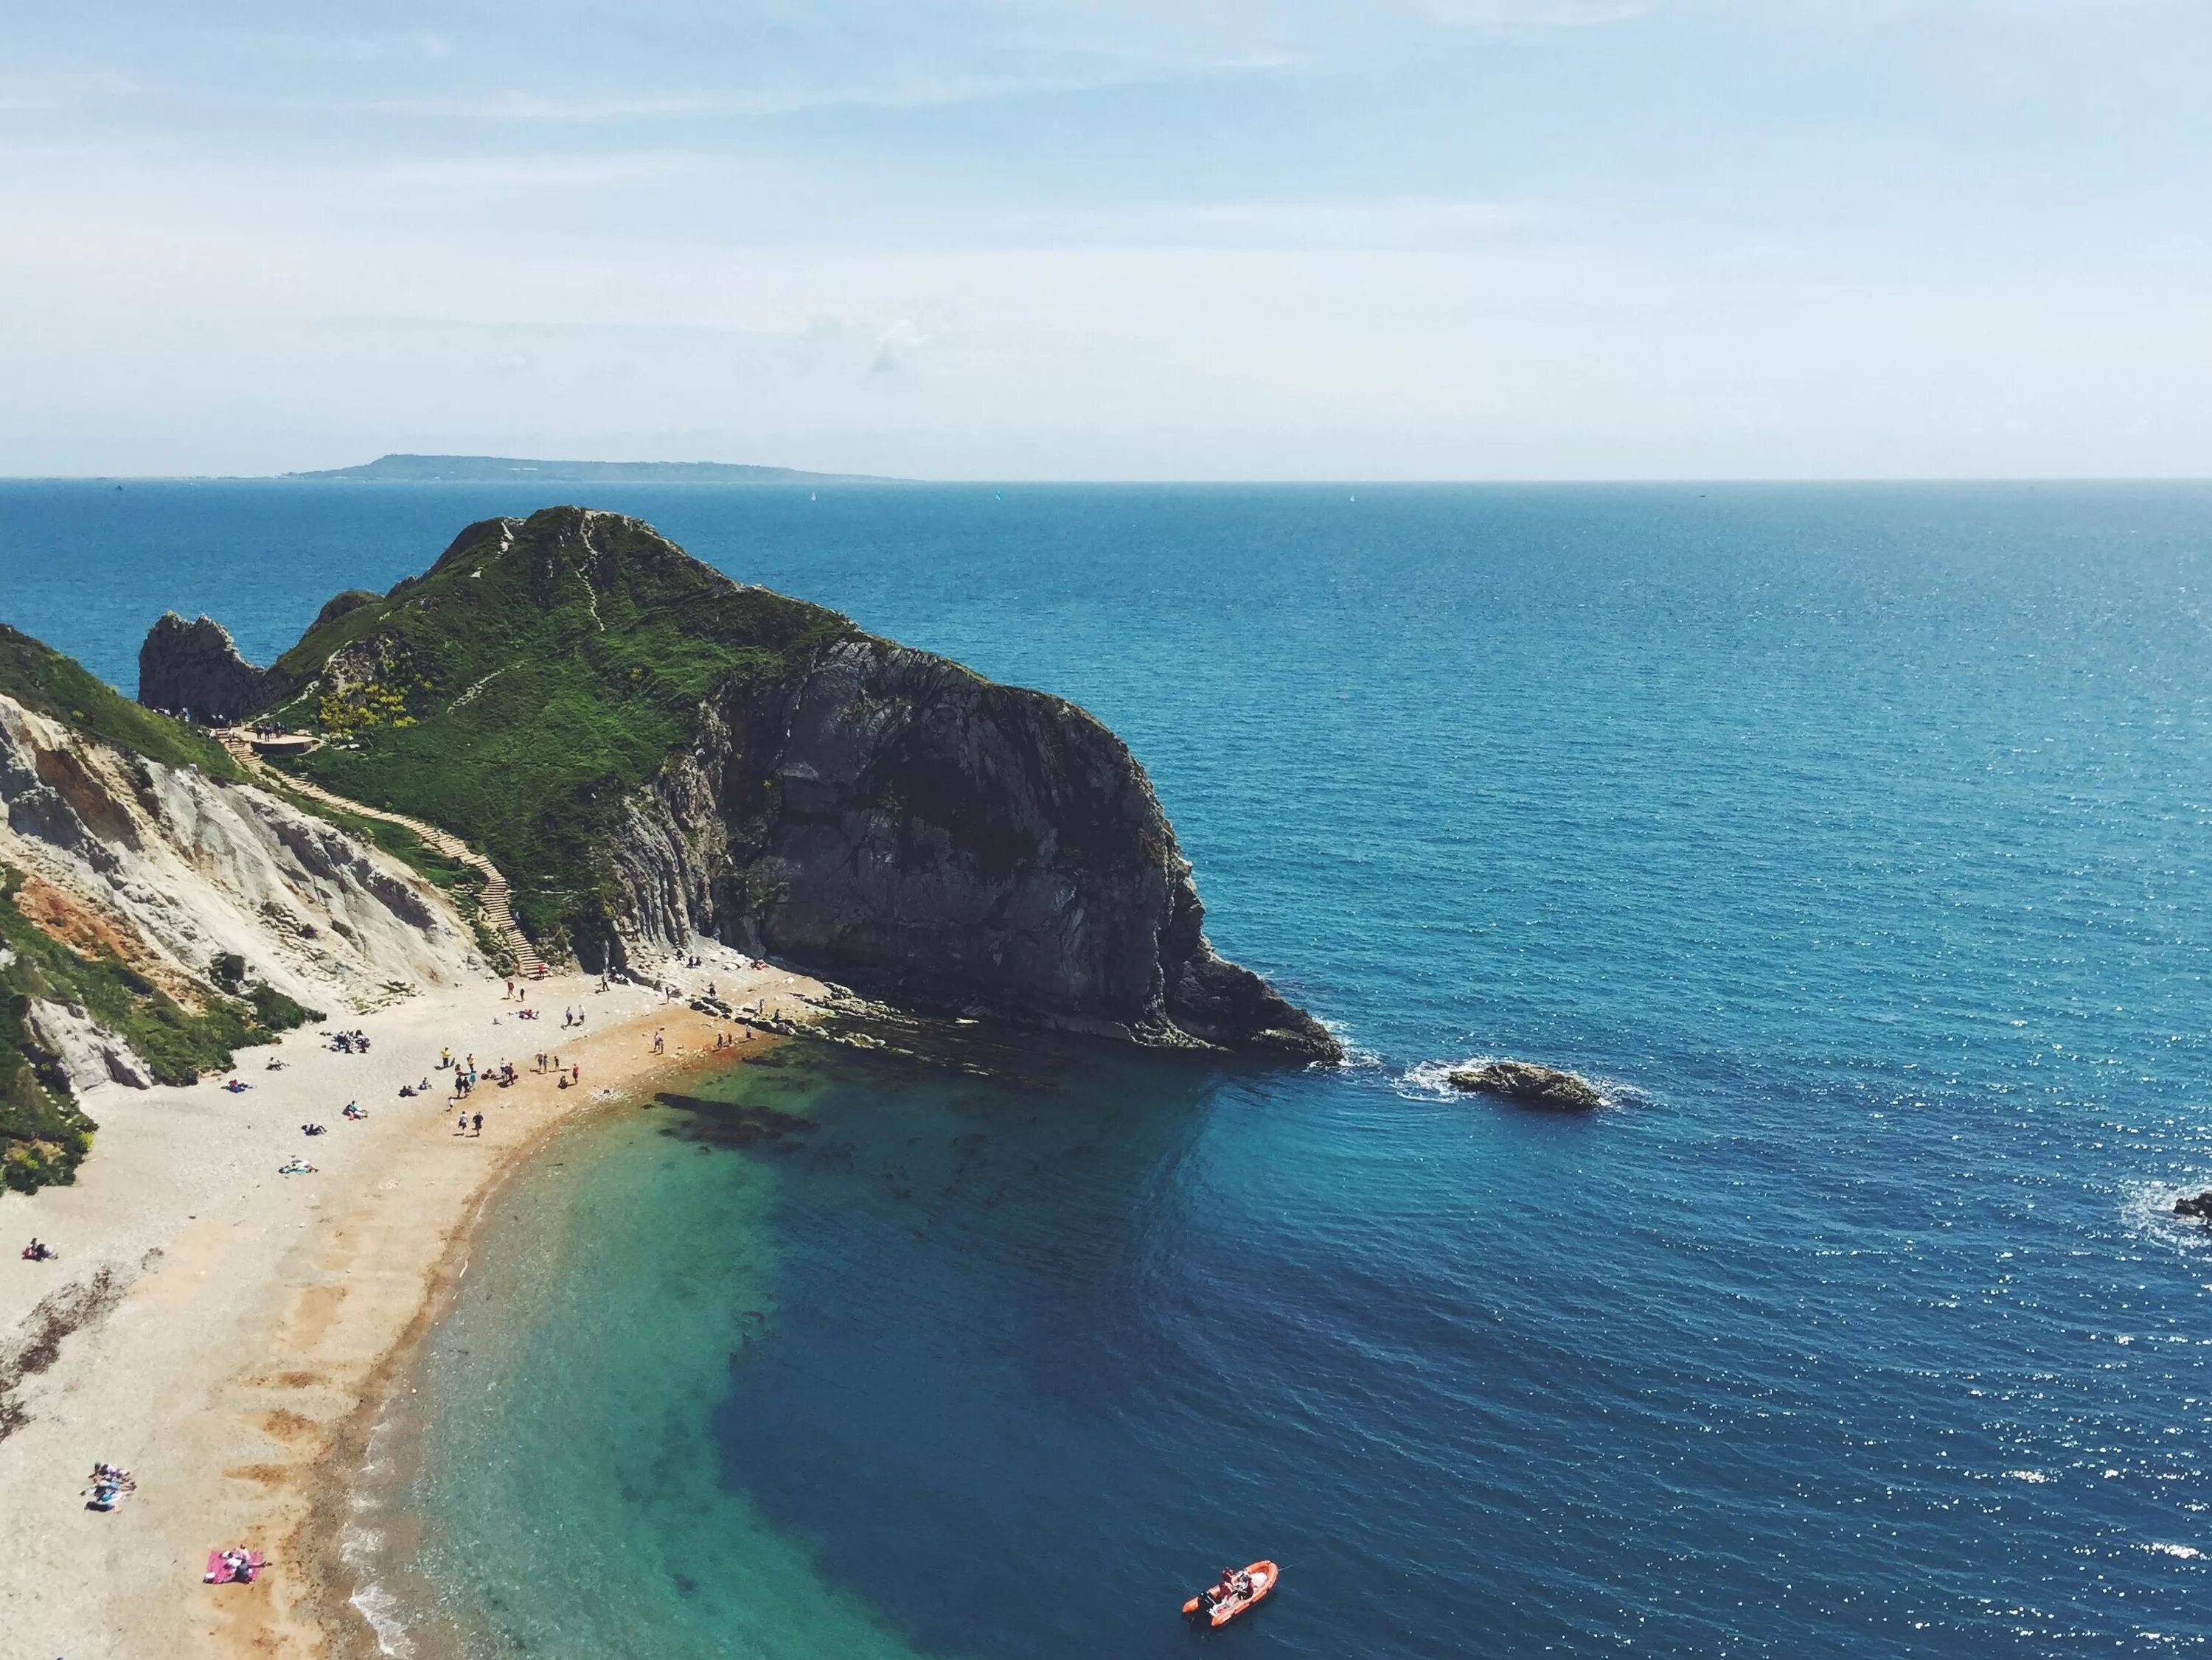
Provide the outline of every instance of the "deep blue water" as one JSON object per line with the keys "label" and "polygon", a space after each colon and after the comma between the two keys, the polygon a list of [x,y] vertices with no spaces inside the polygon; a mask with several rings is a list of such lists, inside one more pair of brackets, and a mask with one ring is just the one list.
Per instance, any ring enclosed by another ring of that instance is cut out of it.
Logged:
{"label": "deep blue water", "polygon": [[[621,1608],[667,1654],[860,1652],[862,1629],[904,1651],[990,1657],[1182,1652],[1173,1602],[1223,1562],[1274,1554],[1287,1570],[1278,1602],[1206,1647],[1260,1655],[2043,1655],[2203,1645],[2212,1625],[2212,1239],[2160,1216],[2177,1190],[2212,1184],[2204,856],[2212,804],[2212,488],[1967,487],[1656,488],[592,490],[735,574],[838,606],[868,627],[1085,703],[1131,741],[1196,863],[1216,941],[1340,1026],[1361,1058],[1335,1074],[1248,1075],[1118,1057],[1044,1063],[1036,1087],[911,1078],[840,1062],[729,1090],[773,1088],[811,1124],[788,1153],[696,1151],[649,1114],[598,1129],[520,1190],[493,1237],[516,1242],[425,1365],[430,1399],[495,1390],[543,1434],[453,1441],[431,1529],[525,1585],[552,1582],[586,1516],[684,1560]],[[466,520],[543,504],[501,488],[0,485],[0,614],[125,684],[142,629],[165,606],[214,611],[265,659],[332,593],[420,569]],[[1611,1080],[1625,1105],[1582,1121],[1438,1098],[1423,1068],[1481,1052],[1558,1061]],[[469,1639],[483,1653],[603,1651],[586,1611],[517,1595]],[[557,1442],[531,1493],[542,1524],[488,1553],[453,1486],[486,1492]],[[448,1611],[489,1595],[434,1548]],[[712,1478],[693,1504],[656,1503],[668,1468]]]}

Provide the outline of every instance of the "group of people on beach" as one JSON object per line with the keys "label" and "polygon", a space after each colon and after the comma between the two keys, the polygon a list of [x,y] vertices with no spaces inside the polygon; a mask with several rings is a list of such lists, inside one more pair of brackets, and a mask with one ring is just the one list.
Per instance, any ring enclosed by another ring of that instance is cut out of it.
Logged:
{"label": "group of people on beach", "polygon": [[136,1489],[135,1480],[128,1470],[102,1462],[95,1463],[87,1492],[87,1509],[110,1513],[117,1508],[123,1496]]}
{"label": "group of people on beach", "polygon": [[331,1037],[329,1045],[332,1051],[364,1054],[369,1051],[370,1041],[365,1032],[356,1029],[352,1031],[337,1033]]}

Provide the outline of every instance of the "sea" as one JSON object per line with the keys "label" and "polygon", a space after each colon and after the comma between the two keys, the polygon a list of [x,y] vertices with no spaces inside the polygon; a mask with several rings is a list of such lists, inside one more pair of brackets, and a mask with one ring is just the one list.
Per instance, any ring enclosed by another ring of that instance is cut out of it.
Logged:
{"label": "sea", "polygon": [[[1213,941],[1330,1022],[1351,1057],[1332,1069],[1273,1069],[996,1033],[975,1036],[985,1075],[799,1044],[573,1127],[496,1197],[454,1301],[400,1385],[373,1445],[348,1546],[387,1651],[434,1657],[1336,1660],[1426,1657],[2037,1657],[2203,1651],[2212,1632],[2212,1232],[2170,1215],[2212,1172],[2212,487],[1937,485],[1617,487],[591,487],[586,504],[637,515],[728,573],[838,608],[868,628],[1083,704],[1130,742],[1194,861]],[[131,689],[137,639],[162,609],[210,612],[266,661],[335,593],[421,570],[468,521],[578,496],[561,487],[115,482],[0,484],[0,615]],[[1536,1059],[1601,1080],[1612,1106],[1565,1117],[1455,1094],[1443,1072],[1479,1056]],[[1187,1629],[1178,1605],[1223,1566],[1279,1562],[1280,1590],[1220,1633]]]}

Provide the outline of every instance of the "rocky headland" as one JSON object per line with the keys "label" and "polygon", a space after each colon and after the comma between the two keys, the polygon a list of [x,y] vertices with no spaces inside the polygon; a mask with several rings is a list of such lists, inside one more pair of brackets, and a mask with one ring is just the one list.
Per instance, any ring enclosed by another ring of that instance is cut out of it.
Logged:
{"label": "rocky headland", "polygon": [[1555,1111],[1578,1112],[1593,1110],[1607,1104],[1604,1096],[1593,1083],[1574,1073],[1531,1063],[1495,1059],[1455,1069],[1447,1074],[1447,1083],[1462,1092],[1485,1094],[1519,1104]]}
{"label": "rocky headland", "polygon": [[946,659],[869,635],[839,614],[728,579],[630,518],[563,506],[468,526],[429,570],[380,597],[342,596],[270,669],[235,663],[200,626],[163,618],[142,651],[142,700],[178,698],[319,736],[323,747],[288,764],[343,796],[421,816],[482,847],[510,877],[517,916],[544,955],[598,970],[702,935],[915,1008],[982,1014],[1158,1045],[1217,1048],[1304,1061],[1337,1059],[1340,1047],[1321,1023],[1210,946],[1192,873],[1142,767],[1113,732],[1066,700],[994,683]]}

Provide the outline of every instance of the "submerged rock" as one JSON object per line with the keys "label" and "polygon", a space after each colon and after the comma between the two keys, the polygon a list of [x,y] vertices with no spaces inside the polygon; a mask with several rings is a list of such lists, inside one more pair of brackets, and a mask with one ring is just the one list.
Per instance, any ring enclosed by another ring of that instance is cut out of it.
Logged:
{"label": "submerged rock", "polygon": [[1521,1104],[1561,1111],[1589,1111],[1605,1105],[1601,1093],[1587,1080],[1571,1072],[1525,1062],[1506,1060],[1487,1062],[1451,1071],[1446,1079],[1453,1087],[1467,1092],[1488,1094]]}
{"label": "submerged rock", "polygon": [[245,660],[226,627],[204,615],[190,623],[174,611],[166,612],[149,631],[140,650],[137,701],[143,706],[182,714],[203,722],[226,724],[266,708],[278,695],[278,685],[271,673]]}
{"label": "submerged rock", "polygon": [[2173,1207],[2173,1214],[2179,1216],[2199,1218],[2212,1226],[2212,1190],[2207,1190],[2192,1198],[2185,1197],[2177,1200]]}

